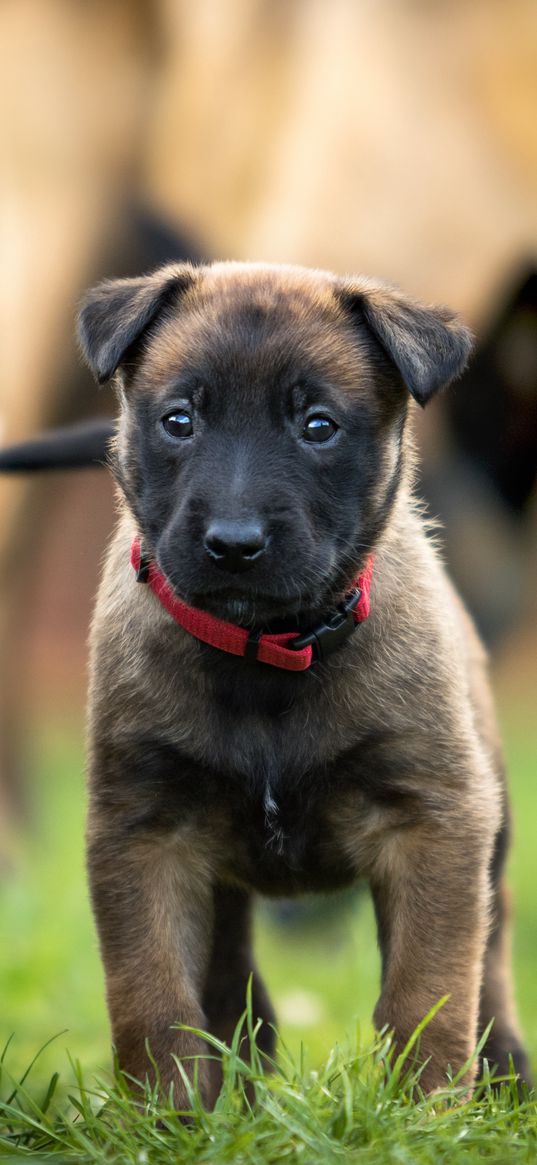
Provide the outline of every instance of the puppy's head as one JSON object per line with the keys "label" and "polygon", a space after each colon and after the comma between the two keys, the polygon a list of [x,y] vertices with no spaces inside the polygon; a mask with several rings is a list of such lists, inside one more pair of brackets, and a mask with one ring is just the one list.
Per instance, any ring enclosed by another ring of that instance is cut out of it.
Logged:
{"label": "puppy's head", "polygon": [[81,307],[79,328],[83,354],[100,382],[115,375],[122,408],[115,471],[145,542],[178,594],[189,602],[245,624],[322,608],[343,592],[381,534],[393,505],[401,477],[404,452],[402,438],[409,392],[422,404],[464,369],[471,344],[469,333],[446,310],[422,308],[391,288],[363,279],[342,280],[327,273],[284,267],[225,263],[199,268],[174,264],[144,278],[104,283],[89,294]]}

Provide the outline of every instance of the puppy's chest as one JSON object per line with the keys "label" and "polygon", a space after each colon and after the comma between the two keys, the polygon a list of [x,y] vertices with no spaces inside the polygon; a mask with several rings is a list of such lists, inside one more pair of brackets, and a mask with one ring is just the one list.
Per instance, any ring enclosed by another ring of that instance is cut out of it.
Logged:
{"label": "puppy's chest", "polygon": [[326,767],[320,763],[314,741],[307,741],[293,723],[250,716],[222,724],[216,716],[201,755],[208,785],[211,789],[210,802],[224,808],[235,863],[242,854],[242,864],[255,864],[258,873],[263,867],[275,874],[277,868],[298,871],[304,868],[308,853],[316,843],[323,811],[323,805],[330,782]]}
{"label": "puppy's chest", "polygon": [[[128,745],[135,762],[124,767],[129,783],[128,800],[135,829],[193,833],[203,848],[206,839],[210,861],[216,861],[222,876],[268,893],[290,893],[293,887],[314,889],[334,877],[334,855],[322,857],[326,799],[330,794],[332,767],[321,758],[323,734],[316,716],[309,721],[307,709],[293,707],[288,700],[272,699],[262,707],[249,693],[230,688],[227,698],[215,700],[198,691],[196,714],[187,716],[179,698],[174,716],[167,719],[166,731],[161,733],[156,722]],[[320,866],[325,870],[319,882]]]}
{"label": "puppy's chest", "polygon": [[350,864],[338,847],[328,811],[330,796],[326,786],[310,777],[302,786],[292,780],[270,783],[251,791],[249,795],[237,795],[238,790],[232,791],[226,804],[225,827],[229,844],[223,849],[221,869],[223,875],[233,881],[238,881],[261,893],[286,895],[301,891],[329,889],[345,885],[352,879],[353,872]]}
{"label": "puppy's chest", "polygon": [[261,671],[221,667],[212,670],[202,714],[205,731],[198,734],[195,744],[204,760],[215,769],[243,774],[247,784],[269,781],[273,789],[291,773],[299,779],[312,770],[336,756],[345,748],[348,727],[339,701],[334,701],[328,684],[321,686],[316,677],[283,673],[261,666]]}
{"label": "puppy's chest", "polygon": [[371,812],[371,799],[362,789],[361,740],[365,735],[360,716],[316,677],[301,677],[240,671],[222,668],[193,692],[181,685],[166,725],[167,747],[156,757],[157,784],[150,781],[148,764],[140,766],[147,776],[148,817],[141,806],[140,824],[192,829],[207,841],[208,852],[222,875],[264,893],[287,894],[296,891],[325,889],[345,885],[356,873],[339,839],[338,807],[350,800],[364,830]]}
{"label": "puppy's chest", "polygon": [[202,777],[190,801],[195,814],[200,793],[210,818],[221,823],[221,872],[228,877],[266,894],[289,894],[296,891],[328,889],[346,885],[354,875],[349,863],[341,852],[333,825],[333,810],[339,798],[355,781],[338,762],[338,741],[334,724],[325,726],[320,715],[309,716],[290,708],[268,715],[252,709],[234,709],[233,715],[217,706],[207,713],[207,731],[196,759],[202,762]]}

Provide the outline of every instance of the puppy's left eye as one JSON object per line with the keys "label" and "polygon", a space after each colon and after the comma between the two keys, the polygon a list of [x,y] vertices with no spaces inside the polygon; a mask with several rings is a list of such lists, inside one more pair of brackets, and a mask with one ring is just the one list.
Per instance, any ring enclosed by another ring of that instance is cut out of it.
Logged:
{"label": "puppy's left eye", "polygon": [[329,416],[321,414],[315,414],[309,418],[304,427],[302,434],[303,439],[309,442],[320,443],[328,441],[338,431],[338,426]]}
{"label": "puppy's left eye", "polygon": [[193,432],[193,424],[191,416],[185,410],[177,410],[163,417],[162,422],[163,427],[169,436],[176,438],[186,438],[192,436]]}

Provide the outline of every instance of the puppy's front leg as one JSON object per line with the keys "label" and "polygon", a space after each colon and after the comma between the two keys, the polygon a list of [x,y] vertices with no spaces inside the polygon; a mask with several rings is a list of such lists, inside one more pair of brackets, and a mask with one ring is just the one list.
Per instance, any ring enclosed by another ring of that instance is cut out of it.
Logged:
{"label": "puppy's front leg", "polygon": [[[207,868],[193,841],[179,831],[167,833],[135,830],[93,805],[90,815],[88,857],[91,892],[105,969],[108,1004],[113,1038],[122,1070],[142,1081],[153,1074],[145,1043],[157,1065],[163,1091],[173,1082],[176,1107],[189,1107],[184,1085],[172,1056],[180,1057],[190,1078],[194,1074],[194,1057],[208,1049],[195,1035],[170,1028],[178,1022],[197,1027],[206,1026],[200,1002],[212,934],[212,894]],[[209,1101],[209,1066],[200,1060],[198,1077],[202,1093]]]}
{"label": "puppy's front leg", "polygon": [[[383,966],[382,992],[374,1015],[376,1026],[394,1029],[397,1052],[401,1052],[417,1025],[443,996],[450,997],[422,1033],[417,1054],[418,1064],[428,1060],[421,1077],[421,1086],[428,1092],[445,1085],[448,1066],[456,1073],[475,1049],[484,952],[488,923],[488,868],[490,857],[490,831],[469,813],[459,825],[434,823],[397,830],[384,844],[371,881],[377,917]],[[475,1066],[466,1072],[465,1081],[470,1084],[475,1073]]]}

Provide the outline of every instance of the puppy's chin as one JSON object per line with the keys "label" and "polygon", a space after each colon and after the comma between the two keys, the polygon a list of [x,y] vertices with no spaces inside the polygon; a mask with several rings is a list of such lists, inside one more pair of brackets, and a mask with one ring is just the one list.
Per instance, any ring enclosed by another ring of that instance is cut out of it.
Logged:
{"label": "puppy's chin", "polygon": [[170,584],[175,594],[189,605],[204,611],[226,622],[241,626],[249,630],[267,627],[278,631],[299,629],[316,621],[317,617],[333,605],[340,591],[342,596],[345,590],[334,579],[325,577],[320,567],[314,593],[300,585],[300,579],[296,579],[296,590],[278,593],[276,578],[273,592],[269,585],[265,591],[262,584],[257,589],[249,575],[218,579],[182,577],[175,566],[167,570],[164,558],[157,558],[158,565]]}
{"label": "puppy's chin", "polygon": [[204,610],[222,620],[247,628],[259,627],[280,620],[291,620],[304,611],[304,601],[302,597],[284,598],[277,596],[244,594],[238,591],[223,591],[194,593],[187,600],[191,605]]}

